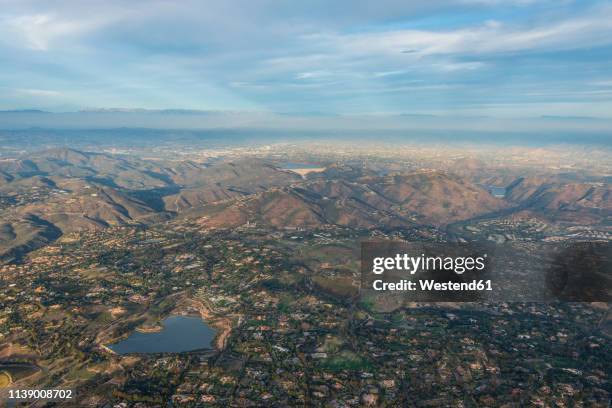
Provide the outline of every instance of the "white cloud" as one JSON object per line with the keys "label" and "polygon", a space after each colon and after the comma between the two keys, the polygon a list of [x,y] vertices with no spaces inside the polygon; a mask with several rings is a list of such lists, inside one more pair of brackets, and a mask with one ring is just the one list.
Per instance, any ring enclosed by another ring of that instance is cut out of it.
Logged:
{"label": "white cloud", "polygon": [[599,81],[595,81],[590,83],[589,85],[600,87],[612,87],[612,80],[601,80]]}
{"label": "white cloud", "polygon": [[63,93],[58,91],[42,89],[20,89],[16,90],[17,94],[30,96],[41,97],[59,97],[63,96]]}
{"label": "white cloud", "polygon": [[35,50],[42,51],[47,51],[51,43],[59,38],[76,34],[82,32],[87,26],[84,22],[63,20],[54,15],[46,14],[36,14],[32,15],[24,15],[12,18],[5,18],[3,22],[10,35],[12,34],[13,39],[23,43],[25,47]]}
{"label": "white cloud", "polygon": [[440,72],[457,73],[481,69],[496,64],[484,61],[505,54],[519,54],[579,49],[612,44],[612,6],[605,4],[562,19],[554,20],[548,16],[538,16],[539,19],[500,22],[490,19],[476,25],[451,29],[426,30],[422,29],[382,30],[346,33],[327,31],[317,31],[297,37],[298,45],[282,56],[264,60],[263,67],[270,72],[287,73],[298,79],[319,78],[330,72],[352,73],[355,78],[362,77],[380,78],[429,72]]}
{"label": "white cloud", "polygon": [[566,50],[599,45],[612,44],[612,6],[601,6],[584,15],[580,15],[559,21],[544,20],[534,25],[514,25],[502,24],[495,21],[488,21],[481,25],[453,30],[419,30],[411,29],[355,34],[325,33],[303,36],[302,39],[321,54],[321,49],[327,49],[329,53],[355,57],[381,55],[415,59],[433,55],[475,55],[543,50]]}
{"label": "white cloud", "polygon": [[433,64],[432,67],[433,68],[448,72],[463,71],[470,71],[479,69],[485,67],[486,63],[475,61],[471,62],[452,62],[436,64]]}
{"label": "white cloud", "polygon": [[0,34],[7,39],[10,45],[38,51],[48,51],[54,47],[63,48],[68,44],[72,45],[81,44],[85,34],[96,31],[131,15],[135,15],[134,11],[127,8],[122,9],[108,8],[104,13],[93,9],[85,14],[76,7],[73,13],[70,9],[46,10],[31,12],[27,10],[21,11],[0,13]]}
{"label": "white cloud", "polygon": [[[16,98],[48,104],[70,102],[77,106],[111,106],[121,104],[151,107],[181,106],[207,108],[262,108],[286,111],[313,110],[346,111],[376,109],[410,109],[421,104],[455,106],[481,101],[557,100],[550,90],[560,83],[578,89],[588,71],[594,86],[608,87],[606,51],[583,60],[570,53],[547,54],[551,51],[581,50],[602,45],[612,45],[612,5],[573,4],[571,8],[558,5],[564,0],[548,0],[546,7],[526,7],[537,0],[429,0],[425,2],[382,0],[376,4],[363,0],[328,2],[317,0],[307,4],[269,0],[259,2],[229,0],[225,2],[146,0],[71,1],[0,0],[0,53],[5,67],[0,67],[0,80],[12,85],[4,99]],[[539,58],[524,58],[515,67],[509,55],[531,54]],[[580,95],[581,99],[609,96],[607,92],[588,89],[592,96]],[[562,92],[566,100],[580,99],[576,92]],[[507,13],[508,7],[526,6],[522,13]],[[521,86],[533,84],[533,93],[520,93]],[[64,98],[53,88],[66,92]],[[505,92],[489,92],[501,88]]]}
{"label": "white cloud", "polygon": [[406,71],[402,70],[395,70],[391,71],[386,71],[374,72],[373,76],[378,78],[383,77],[387,77],[391,76],[402,75],[406,73]]}
{"label": "white cloud", "polygon": [[320,71],[302,72],[298,73],[295,77],[297,78],[295,79],[315,79],[329,77],[333,75],[333,73],[328,71],[322,70],[318,70]]}

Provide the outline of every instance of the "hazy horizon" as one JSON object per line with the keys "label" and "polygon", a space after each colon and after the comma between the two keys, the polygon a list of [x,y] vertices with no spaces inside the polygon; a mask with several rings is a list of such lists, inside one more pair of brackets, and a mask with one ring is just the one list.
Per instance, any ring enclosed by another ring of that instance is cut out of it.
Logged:
{"label": "hazy horizon", "polygon": [[341,134],[345,136],[366,134],[383,137],[391,135],[407,138],[418,138],[424,136],[435,136],[439,141],[450,140],[480,140],[490,142],[493,136],[495,143],[506,143],[507,139],[532,143],[569,142],[573,144],[602,144],[609,145],[612,141],[612,120],[589,117],[565,117],[549,116],[517,118],[500,118],[481,116],[447,116],[404,114],[392,115],[343,115],[312,113],[306,115],[251,112],[234,112],[175,110],[103,110],[55,113],[38,111],[24,110],[20,111],[0,111],[0,131],[8,131],[44,129],[51,130],[88,130],[135,129],[197,131],[224,131],[251,132],[255,135],[262,132],[276,133],[284,131],[287,135],[306,134],[314,136],[321,133],[326,133],[331,136]]}

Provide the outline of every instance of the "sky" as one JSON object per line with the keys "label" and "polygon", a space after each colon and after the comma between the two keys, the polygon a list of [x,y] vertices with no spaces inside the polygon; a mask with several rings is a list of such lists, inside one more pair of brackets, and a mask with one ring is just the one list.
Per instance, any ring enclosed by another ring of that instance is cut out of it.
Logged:
{"label": "sky", "polygon": [[39,109],[52,112],[74,112],[104,109],[141,110],[182,109],[209,111],[235,121],[241,112],[245,118],[318,118],[323,124],[329,117],[356,118],[372,117],[435,118],[487,118],[505,124],[520,118],[538,118],[562,128],[568,121],[591,122],[597,127],[612,120],[612,1],[531,0],[461,0],[453,1],[361,0],[309,1],[251,0],[237,1],[147,0],[66,1],[62,0],[0,0],[0,110]]}

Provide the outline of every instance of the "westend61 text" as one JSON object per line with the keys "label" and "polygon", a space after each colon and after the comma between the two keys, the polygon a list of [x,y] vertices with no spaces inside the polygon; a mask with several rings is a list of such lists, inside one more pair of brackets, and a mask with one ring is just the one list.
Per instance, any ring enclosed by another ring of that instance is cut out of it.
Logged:
{"label": "westend61 text", "polygon": [[433,280],[419,280],[418,283],[404,279],[397,282],[385,282],[382,280],[375,280],[372,285],[373,289],[377,291],[414,291],[418,290],[427,291],[482,291],[486,290],[489,291],[493,290],[491,280],[475,280],[468,282],[454,282],[450,281],[446,282],[437,282]]}

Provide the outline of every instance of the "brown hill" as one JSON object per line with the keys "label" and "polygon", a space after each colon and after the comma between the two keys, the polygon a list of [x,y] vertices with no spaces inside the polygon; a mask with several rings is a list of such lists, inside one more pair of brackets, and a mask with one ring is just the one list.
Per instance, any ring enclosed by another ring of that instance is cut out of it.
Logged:
{"label": "brown hill", "polygon": [[524,203],[531,208],[553,210],[577,210],[583,208],[593,209],[612,210],[612,197],[610,185],[602,183],[571,183],[560,185],[548,185],[542,186],[536,190],[524,200]]}
{"label": "brown hill", "polygon": [[116,225],[123,225],[160,219],[161,215],[145,204],[113,188],[88,183],[82,180],[64,180],[57,183],[58,187],[68,192],[64,194],[55,194],[51,196],[44,202],[25,206],[18,209],[19,213],[33,214],[55,225],[63,232]]}
{"label": "brown hill", "polygon": [[22,159],[4,163],[0,163],[0,170],[12,175],[20,177],[28,177],[34,175],[53,177],[82,178],[91,178],[103,180],[110,185],[133,189],[140,189],[159,188],[168,185],[166,177],[155,164],[132,157],[80,151],[66,148],[41,151],[30,155]]}
{"label": "brown hill", "polygon": [[506,186],[506,194],[505,196],[507,200],[516,203],[520,203],[528,200],[540,191],[542,191],[551,186],[556,185],[555,181],[545,177],[519,177]]}
{"label": "brown hill", "polygon": [[32,214],[27,214],[16,220],[0,222],[0,260],[5,261],[10,261],[19,259],[28,252],[39,248],[56,239],[61,235],[61,231],[52,224]]}
{"label": "brown hill", "polygon": [[285,186],[299,179],[297,175],[286,172],[258,160],[241,160],[234,162],[221,163],[208,167],[193,162],[147,161],[131,157],[78,151],[71,149],[53,149],[36,153],[20,159],[0,159],[0,194],[6,197],[0,215],[0,255],[21,254],[38,247],[64,233],[79,230],[104,228],[109,226],[156,222],[169,217],[164,207],[178,211],[261,191],[276,185]]}
{"label": "brown hill", "polygon": [[167,214],[155,211],[144,203],[110,187],[92,184],[80,179],[59,179],[57,185],[58,189],[54,190],[43,200],[5,210],[0,215],[0,259],[15,259],[56,239],[64,233],[82,230],[97,229],[111,226],[149,223],[167,219]]}
{"label": "brown hill", "polygon": [[439,172],[422,172],[405,175],[396,175],[367,181],[368,186],[374,191],[383,196],[397,205],[397,211],[405,216],[412,215],[421,223],[437,225],[443,225],[453,222],[500,210],[507,206],[503,201],[494,197],[484,189],[459,177]]}
{"label": "brown hill", "polygon": [[208,167],[203,167],[192,162],[186,162],[174,167],[165,169],[169,174],[173,182],[187,187],[177,193],[163,197],[166,210],[179,212],[195,207],[200,207],[204,205],[263,191],[269,188],[286,186],[302,179],[294,173],[281,170],[263,161],[251,159],[232,162],[219,163]]}
{"label": "brown hill", "polygon": [[302,179],[297,174],[279,169],[261,160],[253,159],[244,159],[235,161],[217,163],[208,167],[204,167],[191,162],[186,162],[174,167],[164,169],[170,174],[170,178],[176,183],[184,186],[199,187],[221,186],[221,187],[250,192],[260,191],[273,186],[283,186]]}
{"label": "brown hill", "polygon": [[198,220],[203,226],[221,228],[232,228],[250,222],[277,228],[315,228],[327,224],[334,224],[354,227],[371,228],[383,224],[392,224],[385,218],[392,218],[394,225],[409,224],[408,220],[401,221],[395,216],[384,214],[380,211],[367,205],[352,197],[347,197],[337,200],[324,199],[300,188],[285,188],[271,190],[227,203],[205,207],[198,214],[205,215]]}
{"label": "brown hill", "polygon": [[540,213],[548,219],[554,221],[561,221],[586,224],[595,224],[612,218],[612,189],[610,184],[605,182],[562,182],[553,179],[527,178],[519,178],[507,188],[507,196],[509,200],[518,204],[520,209],[527,209],[536,213]]}
{"label": "brown hill", "polygon": [[164,207],[169,211],[181,212],[190,208],[199,207],[209,204],[237,197],[245,195],[243,193],[225,188],[212,186],[210,187],[190,188],[182,190],[176,194],[170,195],[163,197]]}
{"label": "brown hill", "polygon": [[409,175],[360,179],[359,183],[342,180],[316,180],[297,186],[274,190],[204,208],[198,214],[203,216],[200,221],[204,226],[217,227],[233,227],[249,222],[261,223],[275,227],[301,227],[306,228],[329,224],[366,228],[385,226],[405,226],[417,223],[440,225],[503,209],[505,205],[502,201],[493,197],[486,191],[461,179],[441,173],[417,173]]}

